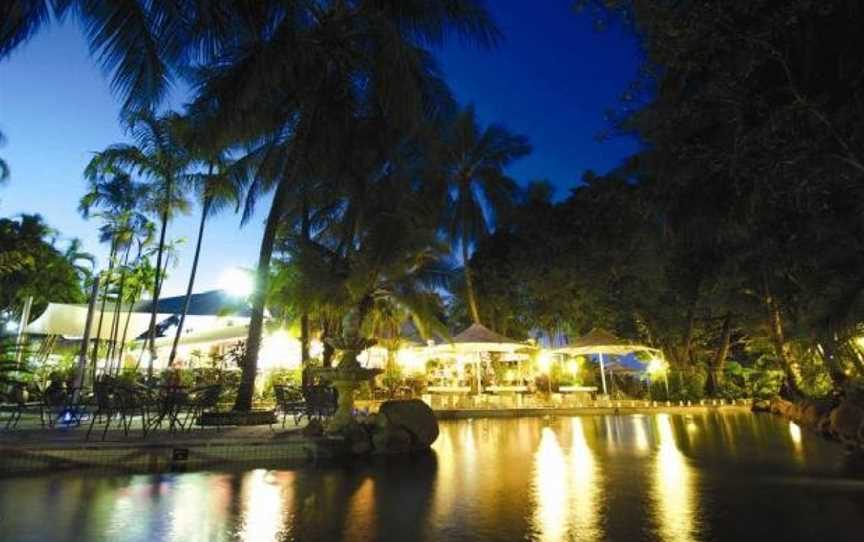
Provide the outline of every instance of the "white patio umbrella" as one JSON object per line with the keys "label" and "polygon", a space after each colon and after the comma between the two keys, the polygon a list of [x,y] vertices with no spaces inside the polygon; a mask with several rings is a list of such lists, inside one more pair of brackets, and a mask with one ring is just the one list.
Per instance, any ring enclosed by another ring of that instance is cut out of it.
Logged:
{"label": "white patio umbrella", "polygon": [[595,328],[567,345],[553,350],[553,353],[573,355],[580,355],[597,354],[600,366],[603,395],[607,393],[603,354],[624,355],[642,351],[657,354],[661,352],[657,349],[622,339],[600,328]]}
{"label": "white patio umbrella", "polygon": [[529,345],[504,336],[494,332],[482,325],[475,323],[452,338],[449,343],[445,343],[434,347],[438,352],[453,354],[475,354],[476,377],[478,393],[480,392],[480,354],[486,352],[495,352],[512,353],[534,348]]}

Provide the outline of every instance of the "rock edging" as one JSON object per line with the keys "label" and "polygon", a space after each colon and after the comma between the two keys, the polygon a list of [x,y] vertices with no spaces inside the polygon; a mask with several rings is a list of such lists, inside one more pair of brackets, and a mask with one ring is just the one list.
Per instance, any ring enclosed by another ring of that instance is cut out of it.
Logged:
{"label": "rock edging", "polygon": [[820,434],[829,439],[840,442],[848,450],[864,454],[864,408],[848,399],[842,400],[838,403],[830,400],[804,399],[794,403],[778,397],[767,401],[757,401],[751,409],[755,412],[768,412],[782,416],[805,428]]}
{"label": "rock edging", "polygon": [[[424,402],[416,399],[388,401],[383,403],[378,412],[361,421],[356,421],[338,430],[338,434],[343,440],[344,452],[350,455],[385,455],[410,453],[428,450],[439,434],[438,422],[431,408]],[[304,430],[304,436],[317,436],[325,434],[324,428],[319,424],[310,423]]]}

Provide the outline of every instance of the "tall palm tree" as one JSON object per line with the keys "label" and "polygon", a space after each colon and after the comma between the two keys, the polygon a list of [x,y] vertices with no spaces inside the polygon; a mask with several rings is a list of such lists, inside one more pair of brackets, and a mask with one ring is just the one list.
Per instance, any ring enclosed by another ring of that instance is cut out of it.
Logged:
{"label": "tall palm tree", "polygon": [[169,113],[158,117],[151,111],[145,111],[130,116],[128,130],[134,144],[115,144],[100,152],[93,160],[96,168],[111,168],[141,177],[147,184],[147,209],[157,217],[160,229],[155,266],[156,275],[153,288],[151,316],[148,334],[150,357],[148,365],[148,375],[152,375],[155,350],[156,315],[164,274],[163,263],[168,225],[176,214],[188,211],[189,203],[184,194],[187,182],[187,170],[191,161],[190,153],[183,143],[181,135],[183,131],[182,120],[177,114]]}
{"label": "tall palm tree", "polygon": [[480,314],[469,261],[469,251],[472,244],[488,233],[496,216],[508,208],[513,202],[517,189],[516,182],[505,174],[506,167],[518,159],[530,153],[531,148],[526,137],[513,134],[502,126],[495,124],[482,128],[477,122],[474,108],[469,106],[458,114],[447,131],[444,154],[446,169],[445,175],[450,199],[444,225],[452,245],[460,244],[468,309],[474,323],[480,323]]}
{"label": "tall palm tree", "polygon": [[73,267],[76,271],[82,284],[91,278],[95,264],[95,258],[93,254],[84,251],[81,239],[77,238],[72,238],[69,242],[63,253],[64,257]]}
{"label": "tall palm tree", "polygon": [[201,212],[194,255],[182,311],[170,352],[168,364],[173,364],[189,307],[195,281],[206,221],[230,204],[235,204],[235,209],[239,207],[241,193],[246,182],[243,170],[223,152],[204,153],[204,161],[208,172],[191,175],[191,180],[199,195]]}
{"label": "tall palm tree", "polygon": [[[192,10],[195,3],[172,0],[6,0],[0,3],[0,61],[36,34],[52,19],[61,20],[70,14],[78,19],[90,47],[91,55],[97,58],[103,69],[111,75],[111,87],[123,100],[123,111],[128,112],[149,108],[159,102],[166,94],[176,69],[187,61],[189,49],[201,45],[194,35],[194,22],[204,12]],[[215,9],[205,4],[202,9]]]}
{"label": "tall palm tree", "polygon": [[261,168],[248,193],[250,203],[267,190],[275,192],[261,243],[243,376],[235,407],[240,410],[250,409],[263,327],[265,295],[276,234],[290,198],[304,179],[331,177],[332,172],[323,171],[332,165],[341,165],[347,148],[346,123],[370,111],[386,111],[390,124],[410,130],[426,114],[430,96],[447,93],[426,46],[440,44],[450,32],[477,43],[493,44],[499,35],[483,3],[473,0],[351,2],[331,0],[319,2],[261,3],[256,6],[266,15],[258,18],[240,16],[234,21],[232,38],[225,40],[221,63],[198,74],[199,106],[219,111],[217,126],[232,131],[237,137],[260,143]]}
{"label": "tall palm tree", "polygon": [[[5,183],[8,179],[10,175],[10,171],[7,163],[0,157],[0,184]],[[0,132],[0,147],[5,143],[6,139],[2,132]]]}
{"label": "tall palm tree", "polygon": [[136,210],[144,194],[142,185],[134,181],[129,174],[105,164],[97,154],[85,168],[84,176],[88,184],[88,190],[79,202],[79,212],[85,219],[97,216],[103,218],[103,223],[100,227],[100,241],[110,243],[108,266],[101,285],[103,290],[97,327],[98,331],[94,342],[93,353],[94,365],[98,357],[100,341],[102,340],[102,325],[110,288],[114,278],[114,269],[117,264],[117,255],[125,251],[121,266],[127,264],[136,224],[145,219]]}

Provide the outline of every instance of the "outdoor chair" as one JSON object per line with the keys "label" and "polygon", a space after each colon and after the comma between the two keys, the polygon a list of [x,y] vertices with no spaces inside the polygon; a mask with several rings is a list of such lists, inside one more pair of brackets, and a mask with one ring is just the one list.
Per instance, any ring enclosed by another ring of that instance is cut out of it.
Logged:
{"label": "outdoor chair", "polygon": [[94,385],[94,393],[96,410],[91,414],[91,422],[84,440],[88,440],[97,419],[105,418],[105,425],[102,436],[104,442],[113,419],[124,430],[124,436],[128,437],[135,415],[141,415],[142,438],[147,435],[149,422],[148,409],[149,403],[144,395],[132,388],[108,382],[102,382]]}
{"label": "outdoor chair", "polygon": [[306,405],[306,415],[309,420],[316,418],[320,419],[330,417],[336,412],[338,400],[338,393],[336,389],[332,387],[323,385],[308,386],[303,393]]}
{"label": "outdoor chair", "polygon": [[11,387],[11,391],[7,394],[0,394],[0,413],[8,413],[9,417],[5,419],[4,430],[16,429],[20,420],[28,407],[38,405],[38,403],[27,403],[26,385],[23,383],[14,383]]}
{"label": "outdoor chair", "polygon": [[183,417],[184,413],[189,407],[190,393],[185,386],[179,385],[168,384],[148,388],[152,398],[151,403],[154,407],[155,411],[149,423],[148,427],[153,428],[161,428],[162,423],[167,419],[169,426],[169,431],[174,431],[178,426],[181,430],[185,427]]}
{"label": "outdoor chair", "polygon": [[282,427],[285,428],[286,419],[288,415],[292,416],[296,425],[304,415],[307,415],[306,408],[306,403],[303,399],[303,395],[297,388],[283,385],[274,385],[274,392],[278,409],[282,412]]}
{"label": "outdoor chair", "polygon": [[194,389],[190,393],[185,405],[187,409],[185,419],[182,426],[189,431],[197,421],[201,428],[205,427],[201,423],[201,418],[204,414],[215,410],[221,397],[222,387],[220,384],[213,384]]}

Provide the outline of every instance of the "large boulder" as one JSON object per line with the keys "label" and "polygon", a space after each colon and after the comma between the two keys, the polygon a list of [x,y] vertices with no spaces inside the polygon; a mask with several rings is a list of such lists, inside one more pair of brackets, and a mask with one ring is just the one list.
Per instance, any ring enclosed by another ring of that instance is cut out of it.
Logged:
{"label": "large boulder", "polygon": [[393,454],[408,453],[414,450],[412,435],[406,430],[396,426],[382,427],[376,426],[372,438],[372,445],[375,453],[382,454]]}
{"label": "large boulder", "polygon": [[830,414],[832,407],[831,401],[808,399],[801,402],[799,406],[800,414],[800,423],[804,426],[815,430],[819,428],[820,422]]}
{"label": "large boulder", "polygon": [[376,417],[373,441],[376,450],[384,453],[401,451],[405,447],[406,436],[409,451],[426,449],[432,445],[439,435],[438,423],[431,408],[424,402],[416,399],[406,400],[388,401],[382,404]]}
{"label": "large boulder", "polygon": [[848,401],[843,401],[838,407],[831,412],[830,419],[830,429],[841,441],[856,440],[859,429],[864,421],[864,410]]}

